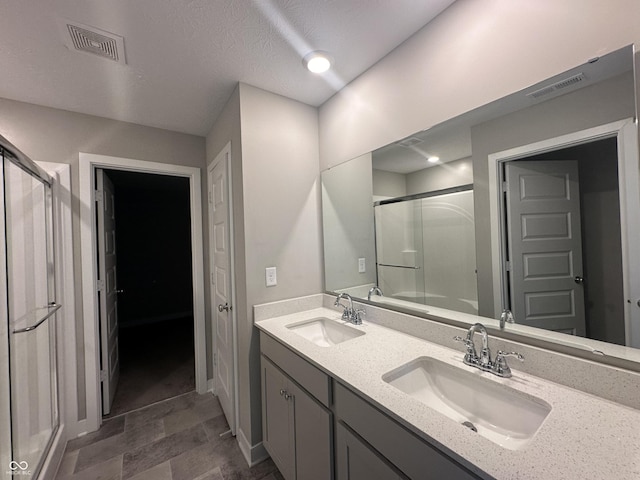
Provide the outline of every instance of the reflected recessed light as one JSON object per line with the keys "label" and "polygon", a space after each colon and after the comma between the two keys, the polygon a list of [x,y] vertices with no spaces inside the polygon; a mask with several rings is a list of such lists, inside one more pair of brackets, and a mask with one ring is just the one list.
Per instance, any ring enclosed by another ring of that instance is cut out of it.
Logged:
{"label": "reflected recessed light", "polygon": [[427,160],[430,163],[436,163],[440,160],[439,157],[435,156],[430,156],[432,157],[428,157]]}
{"label": "reflected recessed light", "polygon": [[325,72],[331,68],[332,60],[331,56],[328,53],[320,51],[315,51],[306,55],[303,59],[303,63],[308,70],[314,73],[321,73]]}

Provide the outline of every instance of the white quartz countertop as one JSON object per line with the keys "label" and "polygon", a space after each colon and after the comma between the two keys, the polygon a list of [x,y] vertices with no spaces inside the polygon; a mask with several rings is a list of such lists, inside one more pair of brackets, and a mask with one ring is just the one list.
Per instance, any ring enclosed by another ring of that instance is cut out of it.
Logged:
{"label": "white quartz countertop", "polygon": [[[298,313],[271,318],[256,322],[257,327],[284,344],[338,381],[348,386],[416,434],[435,445],[481,476],[499,479],[536,479],[625,480],[640,479],[640,411],[627,407],[518,371],[516,361],[510,358],[514,377],[505,379],[462,364],[463,352],[445,347],[366,321],[360,326],[350,326],[367,333],[338,345],[322,348],[285,327],[291,323],[322,317],[342,323],[339,312],[326,308],[317,308]],[[546,401],[553,407],[534,438],[520,450],[505,449],[432,409],[423,403],[383,381],[382,375],[422,356],[435,358]]]}

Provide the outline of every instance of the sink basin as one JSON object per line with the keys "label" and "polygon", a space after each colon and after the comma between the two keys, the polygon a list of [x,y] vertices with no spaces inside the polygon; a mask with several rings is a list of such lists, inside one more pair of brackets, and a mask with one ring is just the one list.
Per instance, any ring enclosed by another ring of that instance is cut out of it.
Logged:
{"label": "sink basin", "polygon": [[383,380],[407,394],[423,402],[428,406],[475,431],[480,435],[507,449],[515,450],[523,448],[535,435],[551,410],[551,406],[544,401],[483,377],[488,373],[473,372],[427,357],[421,357],[383,375]]}
{"label": "sink basin", "polygon": [[319,346],[326,347],[335,345],[365,334],[365,332],[338,322],[325,318],[317,318],[287,325],[287,328],[308,340]]}

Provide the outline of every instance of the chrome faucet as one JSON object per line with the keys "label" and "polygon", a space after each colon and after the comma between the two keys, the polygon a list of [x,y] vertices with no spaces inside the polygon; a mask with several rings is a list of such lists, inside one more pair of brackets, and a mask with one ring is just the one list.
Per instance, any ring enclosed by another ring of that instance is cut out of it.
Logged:
{"label": "chrome faucet", "polygon": [[[480,323],[476,323],[469,328],[466,339],[456,335],[453,339],[464,344],[466,348],[466,353],[464,357],[463,362],[467,365],[475,367],[481,370],[490,372],[501,377],[511,377],[512,373],[506,361],[506,357],[513,356],[523,362],[524,356],[515,352],[506,352],[499,350],[494,360],[491,359],[491,353],[488,344],[488,333],[484,325]],[[479,332],[482,336],[482,348],[478,356],[474,341],[475,332]]]}
{"label": "chrome faucet", "polygon": [[368,293],[367,300],[370,301],[373,294],[375,294],[379,296],[383,296],[383,293],[381,289],[376,285],[371,288]]}
{"label": "chrome faucet", "polygon": [[515,321],[513,313],[508,309],[504,309],[500,317],[500,328],[502,331],[505,327],[505,323],[515,323]]}
{"label": "chrome faucet", "polygon": [[[366,314],[365,310],[360,310],[354,309],[352,297],[346,293],[340,293],[337,297],[334,306],[342,306],[344,309],[342,316],[342,319],[350,322],[356,325],[362,325],[362,315]],[[345,306],[340,303],[340,299],[347,299],[349,303]]]}

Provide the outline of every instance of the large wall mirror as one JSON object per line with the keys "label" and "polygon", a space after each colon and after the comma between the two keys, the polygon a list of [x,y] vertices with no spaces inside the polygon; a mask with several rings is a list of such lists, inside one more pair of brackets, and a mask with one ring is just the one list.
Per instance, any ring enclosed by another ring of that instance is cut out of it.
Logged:
{"label": "large wall mirror", "polygon": [[[633,45],[594,59],[519,92],[322,172],[322,197],[326,291],[349,293],[355,298],[393,309],[465,326],[480,320],[493,330],[492,334],[569,351],[592,359],[640,369],[640,207],[638,146]],[[511,310],[516,323],[501,328],[498,320],[505,309]]]}

